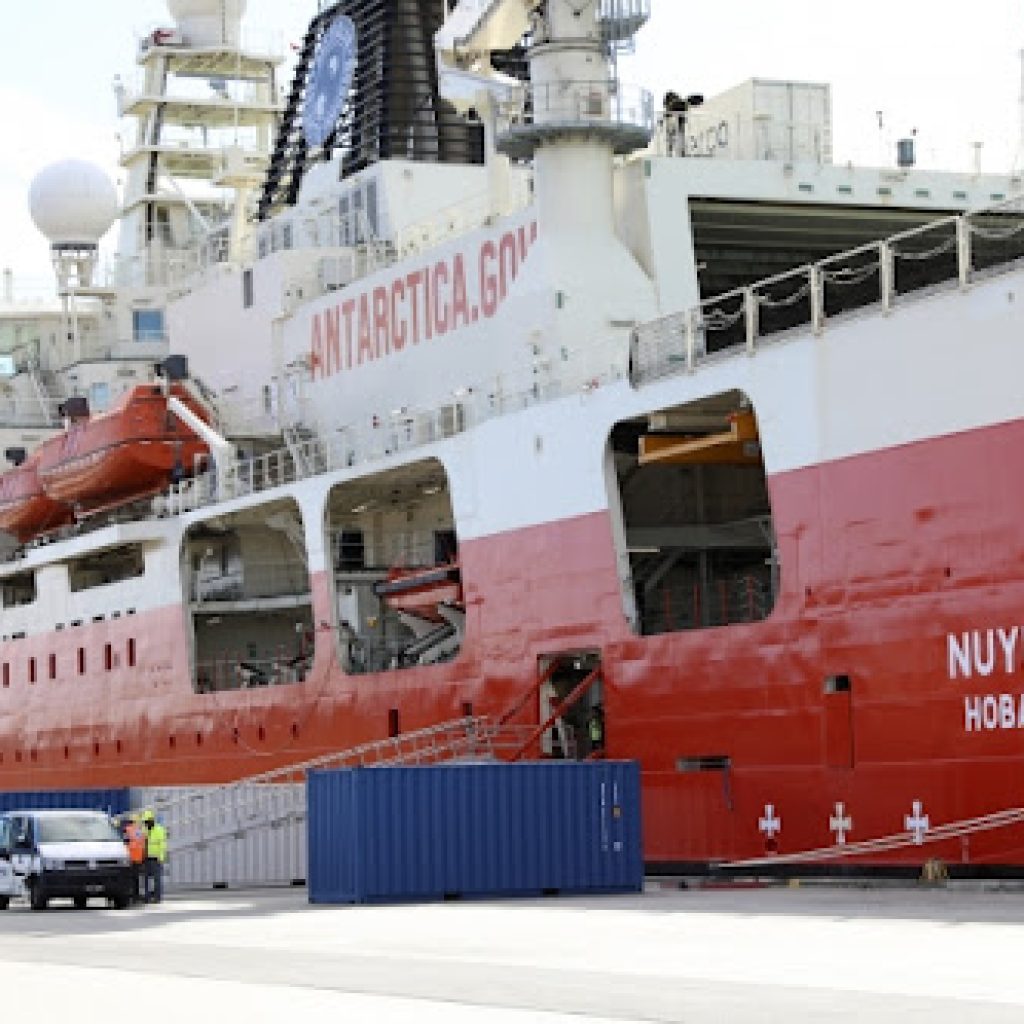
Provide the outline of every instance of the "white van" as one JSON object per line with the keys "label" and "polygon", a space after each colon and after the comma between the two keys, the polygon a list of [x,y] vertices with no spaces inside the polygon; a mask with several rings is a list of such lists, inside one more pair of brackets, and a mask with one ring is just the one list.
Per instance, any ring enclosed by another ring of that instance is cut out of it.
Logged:
{"label": "white van", "polygon": [[133,882],[128,853],[122,838],[105,813],[88,810],[28,810],[0,813],[0,910],[6,909],[12,898],[27,897],[33,910],[44,910],[51,898],[71,898],[77,908],[84,908],[90,897],[104,897],[120,910],[129,905]]}

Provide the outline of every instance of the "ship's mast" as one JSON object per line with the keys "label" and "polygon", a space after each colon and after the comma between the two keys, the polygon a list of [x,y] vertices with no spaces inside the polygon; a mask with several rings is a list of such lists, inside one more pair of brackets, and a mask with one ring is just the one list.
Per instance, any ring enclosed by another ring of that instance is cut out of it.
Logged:
{"label": "ship's mast", "polygon": [[[138,59],[143,78],[135,91],[117,82],[119,113],[135,122],[134,139],[127,147],[121,161],[127,175],[120,244],[120,284],[135,288],[164,287],[202,264],[240,258],[250,197],[263,178],[280,109],[276,76],[281,56],[252,51],[243,44],[241,30],[246,0],[167,0],[175,27],[155,30],[141,41]],[[233,206],[233,225],[224,221],[228,206]],[[219,189],[234,190],[233,205],[226,197]]]}

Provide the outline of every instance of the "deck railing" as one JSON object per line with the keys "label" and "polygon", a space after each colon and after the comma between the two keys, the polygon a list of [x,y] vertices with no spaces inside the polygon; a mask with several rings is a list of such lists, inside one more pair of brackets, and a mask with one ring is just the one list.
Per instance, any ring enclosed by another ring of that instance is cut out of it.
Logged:
{"label": "deck railing", "polygon": [[761,344],[797,330],[822,334],[832,320],[872,308],[888,314],[913,293],[949,286],[966,289],[976,279],[1024,259],[1024,199],[1017,198],[978,211],[941,219],[887,238],[714,297],[689,310],[662,318],[635,329],[631,349],[631,382],[636,386],[682,372],[693,372],[698,364],[727,350],[743,350],[752,355]]}

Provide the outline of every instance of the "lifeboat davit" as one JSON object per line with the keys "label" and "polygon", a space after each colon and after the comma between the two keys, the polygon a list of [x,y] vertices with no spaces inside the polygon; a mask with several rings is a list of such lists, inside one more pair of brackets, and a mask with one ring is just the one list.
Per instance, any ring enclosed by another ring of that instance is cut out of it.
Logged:
{"label": "lifeboat davit", "polygon": [[460,606],[464,603],[460,569],[457,563],[440,565],[413,569],[393,568],[389,571],[387,579],[375,585],[374,590],[391,608],[434,621],[443,620],[437,610],[439,605]]}
{"label": "lifeboat davit", "polygon": [[[208,454],[208,446],[169,410],[165,389],[158,385],[142,385],[129,390],[110,411],[93,417],[73,417],[67,431],[42,445],[37,454],[37,475],[43,491],[52,500],[74,507],[81,514],[125,503],[163,490],[175,475],[191,476],[197,457]],[[209,413],[183,385],[173,383],[168,391],[205,422],[209,422]]]}
{"label": "lifeboat davit", "polygon": [[54,500],[45,493],[38,476],[38,453],[0,476],[0,530],[14,535],[21,544],[47,532],[70,524],[73,520],[72,510],[67,504]]}

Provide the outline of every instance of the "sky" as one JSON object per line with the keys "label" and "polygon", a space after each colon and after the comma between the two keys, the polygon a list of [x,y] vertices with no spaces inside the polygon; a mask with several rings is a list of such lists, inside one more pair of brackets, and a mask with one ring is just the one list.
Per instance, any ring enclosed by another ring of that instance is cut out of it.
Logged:
{"label": "sky", "polygon": [[[711,4],[677,0],[652,0],[653,19],[639,38],[636,56],[622,62],[622,80],[651,88],[659,98],[668,89],[711,96],[751,77],[827,82],[832,85],[834,160],[877,166],[892,163],[896,139],[916,128],[920,166],[966,171],[974,168],[974,142],[983,142],[982,168],[1004,173],[1015,163],[1021,131],[1021,48],[1024,44],[1024,0],[975,0],[970,4],[946,0],[858,0],[854,5],[805,0],[720,0]],[[115,73],[129,79],[135,70],[136,40],[151,28],[170,22],[163,0],[58,0],[51,4],[8,1],[0,69],[0,267],[14,269],[19,294],[49,290],[51,281],[46,244],[27,216],[27,192],[34,174],[52,162],[69,157],[96,161],[117,180],[118,130],[112,86]],[[284,47],[300,41],[317,0],[249,0],[247,31]]]}

